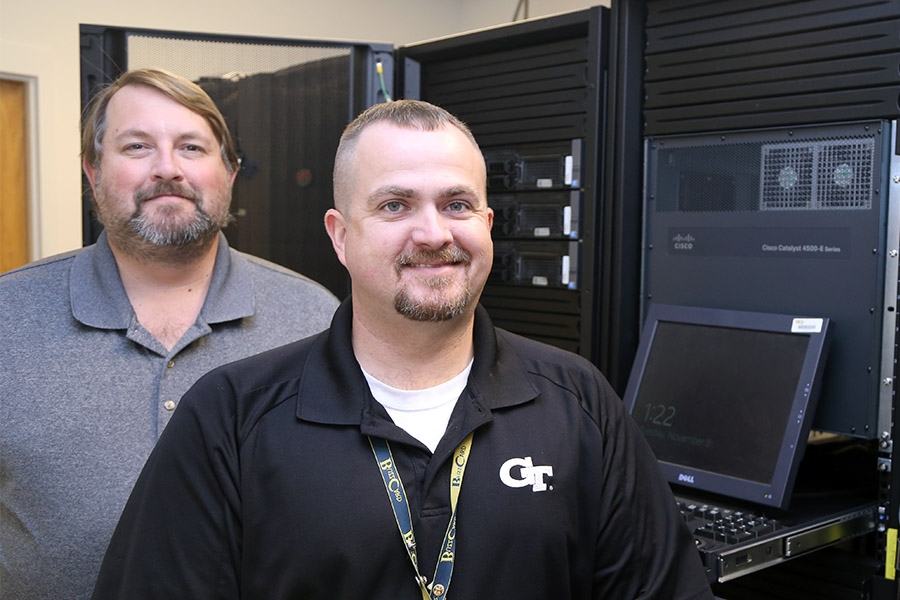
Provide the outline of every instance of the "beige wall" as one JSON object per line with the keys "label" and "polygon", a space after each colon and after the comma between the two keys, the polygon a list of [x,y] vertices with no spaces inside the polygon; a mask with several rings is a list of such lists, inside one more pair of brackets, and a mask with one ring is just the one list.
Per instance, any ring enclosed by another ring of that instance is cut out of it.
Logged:
{"label": "beige wall", "polygon": [[[0,0],[0,73],[29,81],[35,115],[31,125],[35,140],[32,216],[34,220],[32,258],[39,258],[81,246],[79,134],[80,102],[79,77],[79,24],[91,24],[229,34],[392,43],[398,45],[510,22],[519,0],[394,0],[387,2],[352,0],[217,0],[161,0],[122,2],[93,0]],[[529,15],[534,17],[580,9],[609,1],[530,0]]]}
{"label": "beige wall", "polygon": [[[518,0],[458,0],[461,5],[463,18],[462,31],[497,25],[511,21],[516,11]],[[610,0],[529,0],[529,18],[535,18],[565,12],[573,11],[599,5],[610,7]],[[523,15],[520,11],[519,18]]]}

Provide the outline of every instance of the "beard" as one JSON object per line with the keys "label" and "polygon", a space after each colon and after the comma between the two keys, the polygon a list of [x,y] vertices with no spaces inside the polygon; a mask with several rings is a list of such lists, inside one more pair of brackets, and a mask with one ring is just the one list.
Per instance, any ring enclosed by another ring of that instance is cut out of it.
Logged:
{"label": "beard", "polygon": [[[100,207],[118,202],[112,191],[106,188],[101,177],[97,183],[95,206],[100,221],[107,230],[109,236],[115,238],[126,249],[134,250],[137,256],[141,250],[154,249],[162,251],[167,255],[186,257],[202,252],[231,220],[228,210],[230,203],[230,188],[219,189],[207,203],[199,191],[177,182],[164,181],[136,191],[133,198],[134,211],[128,216],[107,215]],[[194,208],[188,215],[181,206],[160,206],[149,212],[145,206],[147,201],[163,195],[179,196],[193,202]],[[213,207],[209,212],[205,206]]]}
{"label": "beard", "polygon": [[[394,305],[396,311],[410,320],[422,322],[441,322],[450,320],[462,314],[472,302],[474,296],[468,278],[464,283],[462,289],[450,296],[448,291],[454,283],[455,277],[436,276],[419,279],[429,288],[429,298],[415,298],[407,287],[402,288],[395,294]],[[471,262],[471,255],[458,248],[446,248],[436,252],[423,251],[404,254],[398,257],[396,269],[399,274],[405,265],[432,262],[432,261],[462,263],[466,265],[466,272]]]}

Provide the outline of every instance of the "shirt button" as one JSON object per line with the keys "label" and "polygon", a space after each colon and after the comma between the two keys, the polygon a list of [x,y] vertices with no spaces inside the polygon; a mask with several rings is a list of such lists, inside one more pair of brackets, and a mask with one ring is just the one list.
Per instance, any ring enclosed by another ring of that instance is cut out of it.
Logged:
{"label": "shirt button", "polygon": [[170,411],[174,410],[176,406],[175,402],[171,400],[167,400],[164,404],[165,409],[169,410]]}
{"label": "shirt button", "polygon": [[170,360],[167,365],[168,368],[172,368],[175,366],[175,362],[174,360]]}

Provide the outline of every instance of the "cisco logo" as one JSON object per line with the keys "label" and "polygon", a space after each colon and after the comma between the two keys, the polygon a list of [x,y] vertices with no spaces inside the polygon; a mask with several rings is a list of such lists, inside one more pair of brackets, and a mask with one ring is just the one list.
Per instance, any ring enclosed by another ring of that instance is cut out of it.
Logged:
{"label": "cisco logo", "polygon": [[693,475],[683,474],[679,474],[678,479],[679,482],[683,482],[687,483],[694,484],[694,477]]}
{"label": "cisco logo", "polygon": [[693,250],[696,239],[692,234],[680,234],[680,233],[672,237],[673,248],[676,250]]}

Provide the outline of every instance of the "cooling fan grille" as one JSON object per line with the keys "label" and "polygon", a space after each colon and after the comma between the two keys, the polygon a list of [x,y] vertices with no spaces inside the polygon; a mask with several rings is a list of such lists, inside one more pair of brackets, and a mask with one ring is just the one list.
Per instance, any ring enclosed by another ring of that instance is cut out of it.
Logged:
{"label": "cooling fan grille", "polygon": [[872,203],[874,156],[874,138],[854,138],[852,139],[799,141],[794,143],[762,144],[761,195],[760,210],[832,209],[871,209]]}

